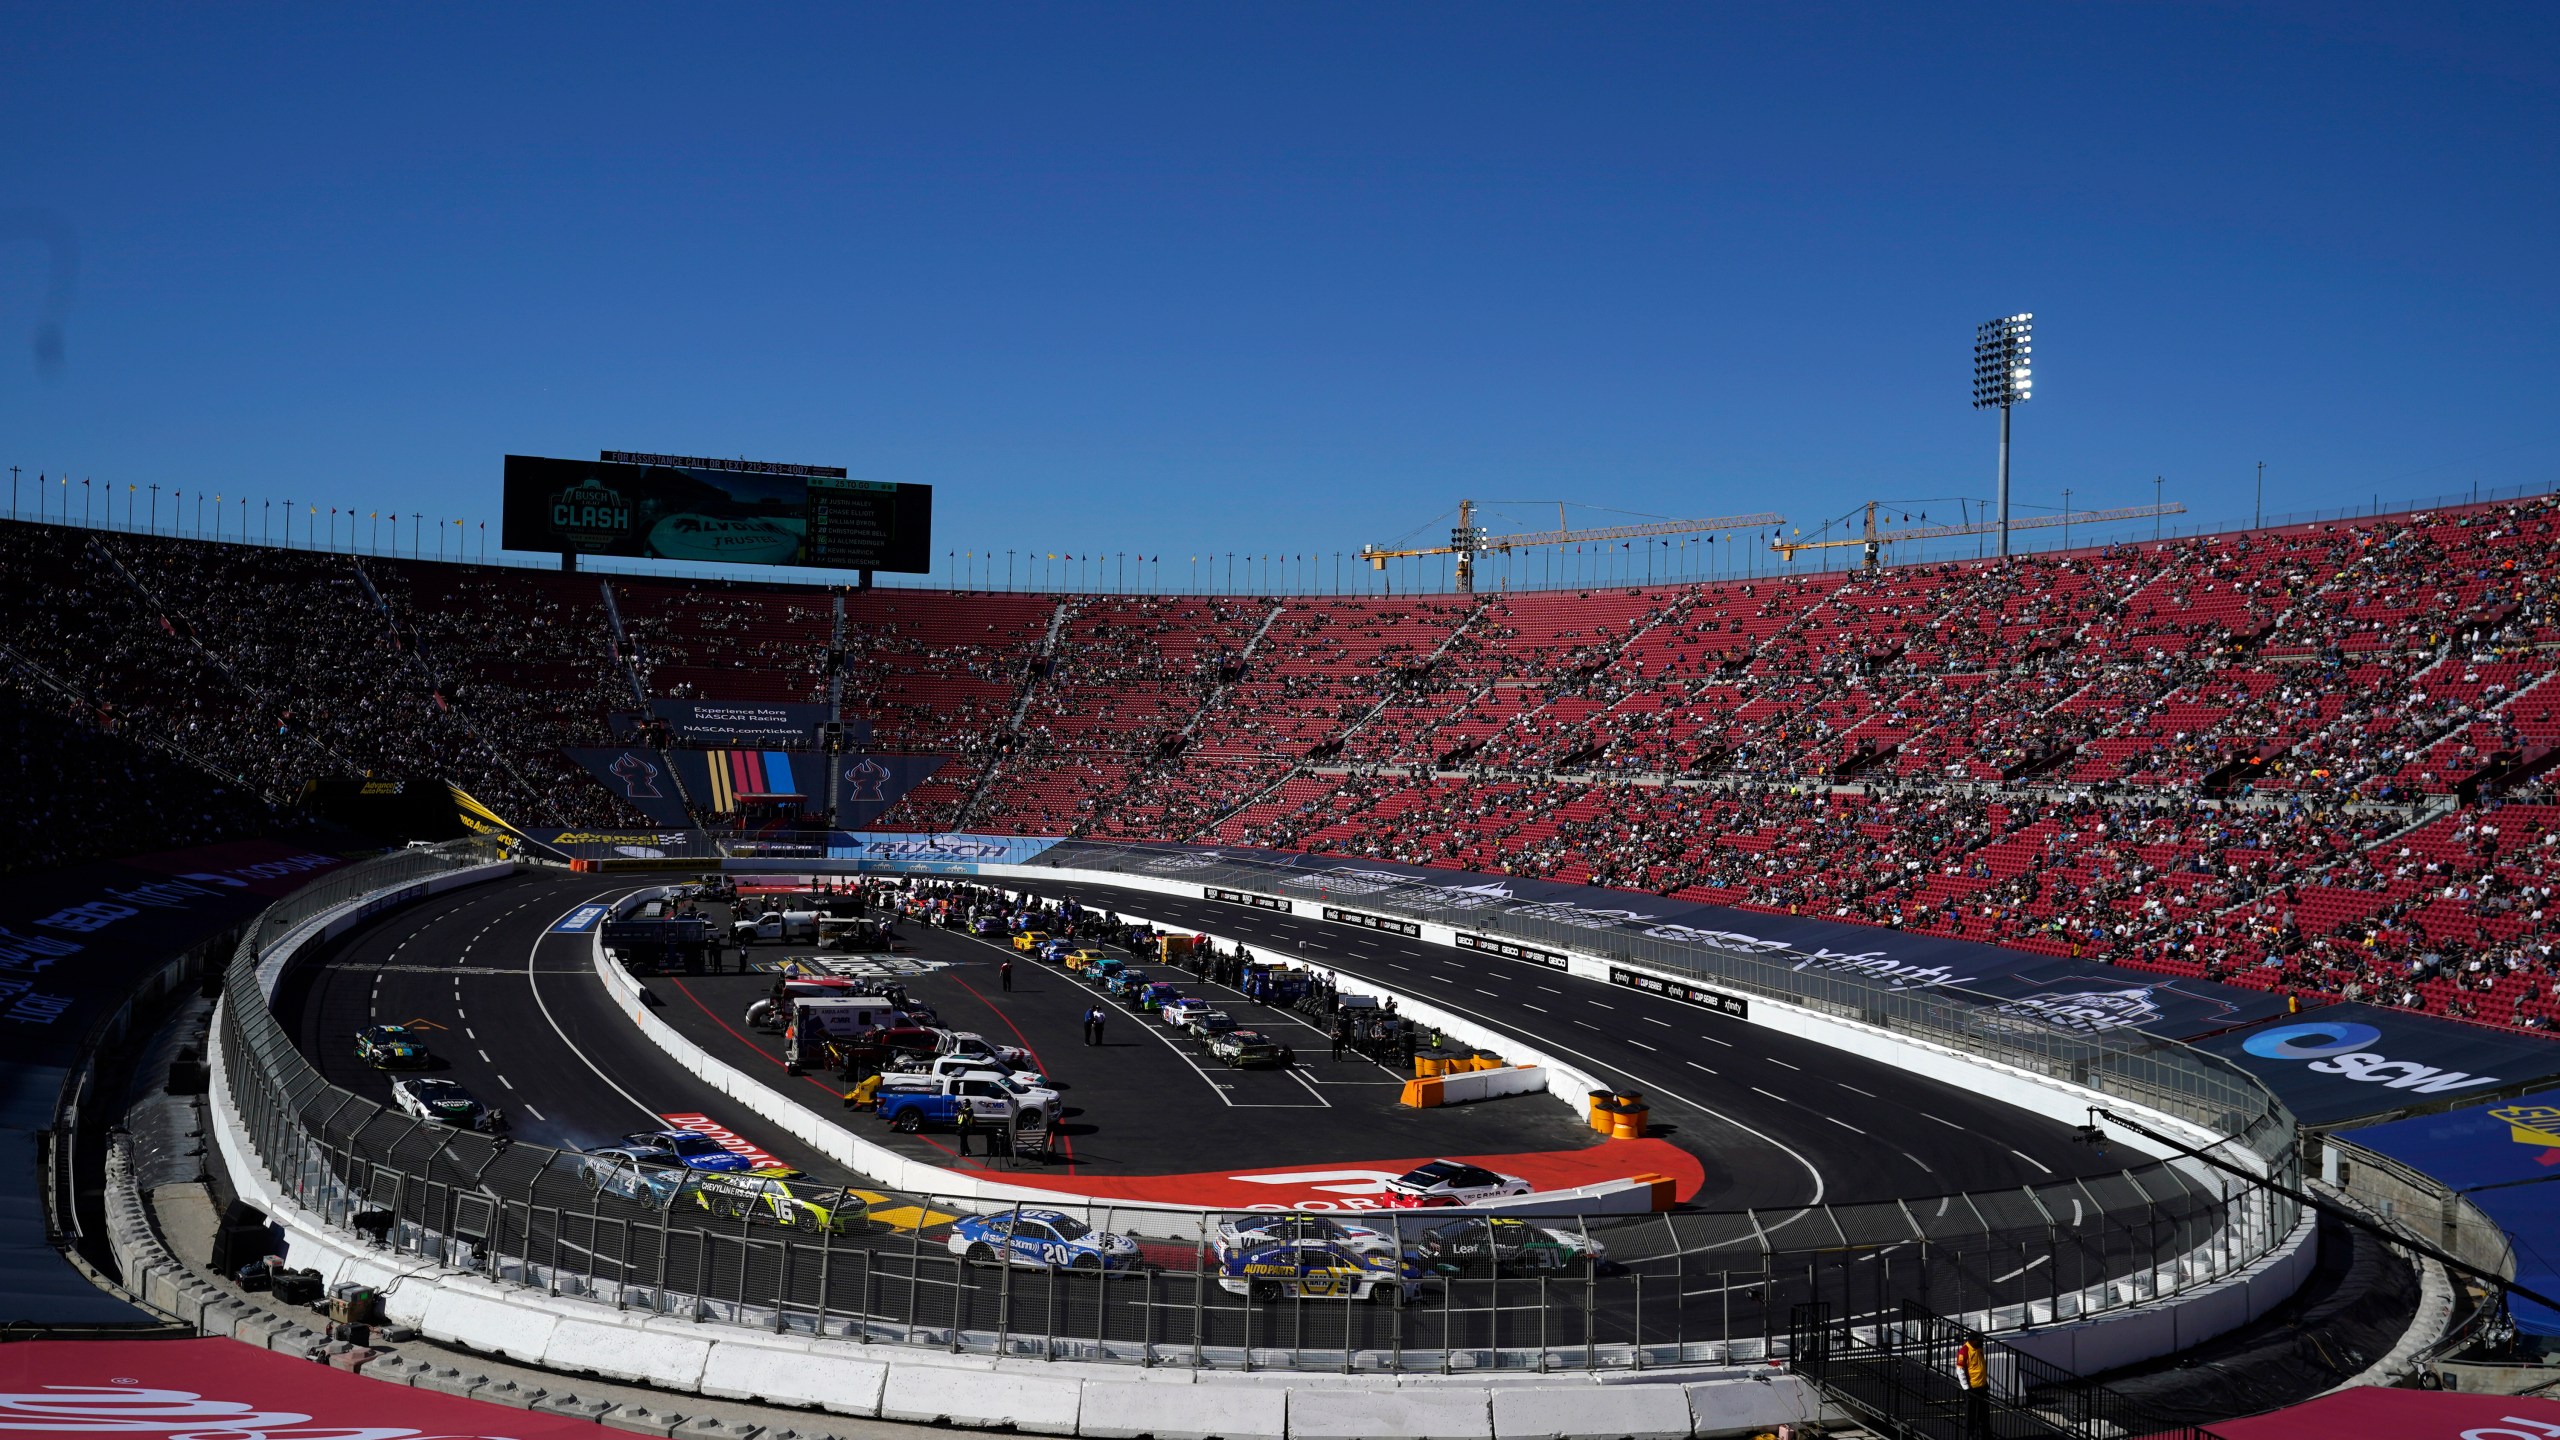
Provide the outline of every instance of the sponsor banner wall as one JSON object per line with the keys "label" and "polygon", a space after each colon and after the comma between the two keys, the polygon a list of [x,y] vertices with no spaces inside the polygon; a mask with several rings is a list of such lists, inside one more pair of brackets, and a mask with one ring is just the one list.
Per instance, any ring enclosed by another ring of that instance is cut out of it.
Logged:
{"label": "sponsor banner wall", "polygon": [[429,1437],[491,1437],[496,1440],[600,1440],[621,1434],[582,1417],[552,1415],[382,1382],[223,1337],[132,1341],[37,1341],[0,1346],[0,1432],[29,1439],[110,1434],[171,1437],[297,1437],[301,1440],[425,1440]]}
{"label": "sponsor banner wall", "polygon": [[2328,1005],[2276,1023],[2203,1041],[2199,1047],[2232,1060],[2274,1090],[2306,1125],[2330,1125],[2389,1111],[2442,1105],[2449,1101],[2560,1077],[2560,1044],[2522,1031],[2502,1031],[2361,1004]]}
{"label": "sponsor banner wall", "polygon": [[831,834],[827,858],[857,862],[857,868],[890,867],[942,873],[975,873],[981,864],[1025,865],[1060,843],[1056,838],[943,833],[839,831]]}
{"label": "sponsor banner wall", "polygon": [[[2187,1039],[2284,1014],[2278,997],[2210,982],[2120,970],[2097,962],[2042,956],[1986,944],[1794,916],[1761,913],[1550,881],[1283,852],[1167,846],[1151,870],[1175,877],[1225,858],[1278,868],[1263,889],[1324,904],[1359,905],[1364,898],[1532,919],[1597,933],[1629,933],[1781,957],[1799,969],[1857,976],[1891,989],[1951,989],[1994,998],[2003,1012],[2056,1027],[2090,1033],[2132,1028]],[[1067,841],[1050,858],[1060,865],[1077,865],[1076,856],[1125,855],[1125,849]]]}
{"label": "sponsor banner wall", "polygon": [[2341,1136],[2359,1146],[2410,1165],[2457,1190],[2560,1180],[2560,1088],[2432,1115],[2409,1118],[2346,1132]]}
{"label": "sponsor banner wall", "polygon": [[[648,702],[648,714],[667,724],[676,744],[702,747],[811,748],[820,743],[822,727],[829,717],[827,706],[821,703],[653,699]],[[846,733],[856,740],[868,739],[868,721],[847,722]],[[637,717],[615,715],[618,730]]]}
{"label": "sponsor banner wall", "polygon": [[256,915],[269,903],[345,863],[340,858],[270,841],[246,841],[25,875],[0,895],[0,1049],[17,1062],[69,1063],[92,1024],[112,1013],[134,986],[173,956]]}
{"label": "sponsor banner wall", "polygon": [[852,754],[833,757],[840,771],[837,824],[847,830],[860,830],[878,820],[894,803],[942,769],[951,757],[927,755],[884,755]]}
{"label": "sponsor banner wall", "polygon": [[692,823],[674,778],[667,773],[667,761],[646,746],[622,747],[569,747],[563,752],[600,782],[608,791],[624,801],[653,824],[680,831]]}
{"label": "sponsor banner wall", "polygon": [[661,830],[552,829],[529,832],[532,839],[575,859],[635,859],[702,858],[706,869],[715,868],[721,857],[719,847],[706,832],[676,828]]}

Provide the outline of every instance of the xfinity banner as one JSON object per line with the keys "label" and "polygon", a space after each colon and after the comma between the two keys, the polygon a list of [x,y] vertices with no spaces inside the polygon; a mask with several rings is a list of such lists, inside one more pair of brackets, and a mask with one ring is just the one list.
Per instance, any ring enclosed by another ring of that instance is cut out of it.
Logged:
{"label": "xfinity banner", "polygon": [[[1999,1012],[2023,1022],[2086,1034],[2135,1029],[2181,1039],[2211,1034],[2280,1015],[2285,1005],[2274,995],[2203,981],[2114,969],[2102,963],[2043,956],[1980,943],[1796,916],[1762,913],[1551,881],[1283,852],[1165,846],[1141,871],[1178,878],[1221,861],[1275,867],[1264,889],[1300,895],[1318,903],[1396,902],[1430,910],[1464,925],[1466,914],[1540,921],[1563,929],[1592,932],[1588,945],[1601,945],[1607,936],[1632,934],[1769,958],[1799,971],[1846,975],[1892,990],[1950,990],[1993,1001]],[[1070,867],[1078,854],[1092,855],[1101,869],[1123,868],[1129,847],[1099,847],[1069,840],[1049,857]],[[1480,936],[1470,948],[1489,948]]]}
{"label": "xfinity banner", "polygon": [[2440,1107],[2448,1101],[2487,1097],[2560,1076],[2560,1043],[2520,1031],[2499,1030],[2350,1002],[2323,1007],[2286,1020],[2202,1042],[2200,1048],[2228,1058],[2258,1078],[2287,1103],[2305,1124],[2326,1125],[2396,1110]]}

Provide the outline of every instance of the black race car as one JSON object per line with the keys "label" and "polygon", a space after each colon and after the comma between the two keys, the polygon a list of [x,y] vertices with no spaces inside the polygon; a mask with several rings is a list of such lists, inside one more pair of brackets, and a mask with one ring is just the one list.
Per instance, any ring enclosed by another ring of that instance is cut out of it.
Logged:
{"label": "black race car", "polygon": [[1474,1271],[1497,1267],[1508,1270],[1580,1271],[1587,1263],[1606,1264],[1606,1247],[1573,1230],[1537,1226],[1516,1217],[1492,1216],[1452,1220],[1425,1230],[1415,1244],[1415,1255],[1427,1262],[1450,1271]]}

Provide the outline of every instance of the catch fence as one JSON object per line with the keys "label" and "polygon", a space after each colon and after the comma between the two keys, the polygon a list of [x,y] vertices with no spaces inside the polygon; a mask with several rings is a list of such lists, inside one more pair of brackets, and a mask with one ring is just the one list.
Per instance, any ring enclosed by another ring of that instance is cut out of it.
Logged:
{"label": "catch fence", "polygon": [[[1035,1235],[1042,1209],[812,1179],[745,1177],[597,1162],[595,1157],[411,1118],[322,1075],[268,1008],[274,980],[327,912],[400,903],[434,877],[493,857],[478,845],[371,861],[279,904],[244,940],[229,967],[219,1029],[228,1099],[260,1164],[295,1203],[384,1247],[542,1293],[711,1323],[980,1354],[1170,1366],[1328,1370],[1594,1370],[1758,1361],[1783,1353],[1793,1307],[1819,1304],[1848,1324],[1892,1319],[1909,1303],[1999,1328],[2067,1320],[2171,1297],[2254,1264],[2293,1228],[2292,1202],[2199,1166],[2160,1161],[2041,1185],[1864,1204],[1505,1219],[1435,1210],[1335,1211],[1330,1220],[1359,1229],[1299,1243],[1250,1237],[1273,1216],[1060,1200],[1073,1223]],[[1135,1251],[1109,1256],[1080,1227],[1131,1238]],[[1016,1234],[1019,1264],[995,1263]]]}

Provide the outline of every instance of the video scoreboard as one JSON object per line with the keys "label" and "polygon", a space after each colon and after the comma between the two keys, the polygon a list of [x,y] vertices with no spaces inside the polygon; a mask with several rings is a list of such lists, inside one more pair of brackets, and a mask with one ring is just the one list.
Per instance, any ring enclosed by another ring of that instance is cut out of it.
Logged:
{"label": "video scoreboard", "polygon": [[931,571],[932,486],[852,479],[843,469],[607,451],[594,461],[511,455],[505,457],[501,542],[511,550],[607,556],[913,573]]}

